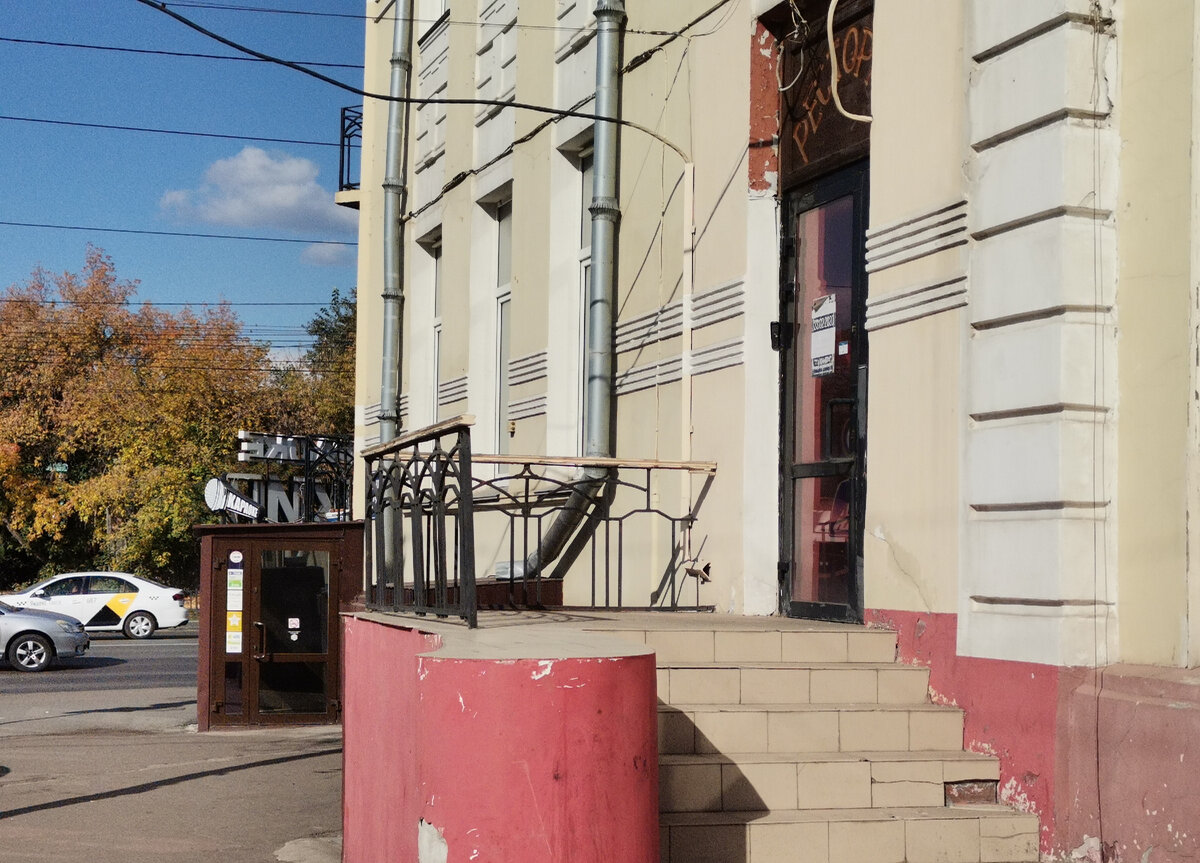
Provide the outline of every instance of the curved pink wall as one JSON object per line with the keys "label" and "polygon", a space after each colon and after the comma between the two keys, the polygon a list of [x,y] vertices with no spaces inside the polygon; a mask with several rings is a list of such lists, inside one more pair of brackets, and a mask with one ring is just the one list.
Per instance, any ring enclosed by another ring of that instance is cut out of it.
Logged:
{"label": "curved pink wall", "polygon": [[524,863],[658,863],[658,844],[655,662],[653,655],[540,659],[503,659],[438,656],[430,636],[361,619],[345,619],[346,656],[344,851],[345,863],[373,863],[386,860],[418,861],[418,825],[424,821],[425,842],[445,846],[447,863],[478,861]]}

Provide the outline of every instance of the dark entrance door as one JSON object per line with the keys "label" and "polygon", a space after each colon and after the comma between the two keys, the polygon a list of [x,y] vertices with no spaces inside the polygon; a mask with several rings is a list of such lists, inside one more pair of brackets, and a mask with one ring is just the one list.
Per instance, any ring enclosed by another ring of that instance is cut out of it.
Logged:
{"label": "dark entrance door", "polygon": [[781,464],[781,584],[783,612],[792,616],[853,621],[862,620],[862,549],[865,494],[867,338],[864,326],[866,290],[864,255],[868,170],[863,162],[795,192],[786,198],[780,305],[780,332],[782,397]]}
{"label": "dark entrance door", "polygon": [[334,722],[339,713],[339,607],[361,583],[361,524],[336,525],[252,526],[207,527],[202,542],[202,564],[206,570],[202,585],[202,619],[200,699],[203,726]]}

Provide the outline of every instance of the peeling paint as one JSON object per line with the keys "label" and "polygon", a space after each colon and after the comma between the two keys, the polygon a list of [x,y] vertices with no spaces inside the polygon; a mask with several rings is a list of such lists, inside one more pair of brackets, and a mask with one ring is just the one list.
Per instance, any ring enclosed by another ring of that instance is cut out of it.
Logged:
{"label": "peeling paint", "polygon": [[447,863],[449,854],[448,844],[441,830],[421,818],[418,823],[418,863]]}
{"label": "peeling paint", "polygon": [[531,679],[535,681],[543,678],[550,674],[553,668],[554,662],[553,660],[541,660],[538,662],[539,670],[531,673]]}
{"label": "peeling paint", "polygon": [[1015,777],[1011,777],[1000,790],[999,795],[1000,801],[1027,814],[1039,815],[1037,807],[1027,794],[1025,789]]}

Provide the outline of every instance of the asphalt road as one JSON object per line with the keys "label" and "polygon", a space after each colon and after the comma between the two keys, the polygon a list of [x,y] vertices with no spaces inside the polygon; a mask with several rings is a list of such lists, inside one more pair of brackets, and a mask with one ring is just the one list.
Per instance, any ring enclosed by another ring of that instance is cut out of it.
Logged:
{"label": "asphalt road", "polygon": [[86,656],[61,660],[42,673],[15,672],[5,661],[0,660],[0,692],[7,694],[95,691],[124,689],[175,688],[189,687],[195,691],[197,669],[197,626],[193,620],[186,627],[158,632],[148,640],[137,641],[125,638],[118,633],[94,633]]}

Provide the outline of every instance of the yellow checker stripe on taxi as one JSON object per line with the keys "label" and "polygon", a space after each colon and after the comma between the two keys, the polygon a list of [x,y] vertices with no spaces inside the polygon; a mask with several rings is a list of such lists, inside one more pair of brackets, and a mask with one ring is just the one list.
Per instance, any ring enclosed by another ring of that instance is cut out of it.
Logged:
{"label": "yellow checker stripe on taxi", "polygon": [[118,617],[123,617],[128,611],[130,606],[136,597],[137,593],[123,593],[114,595],[104,606],[118,615]]}

